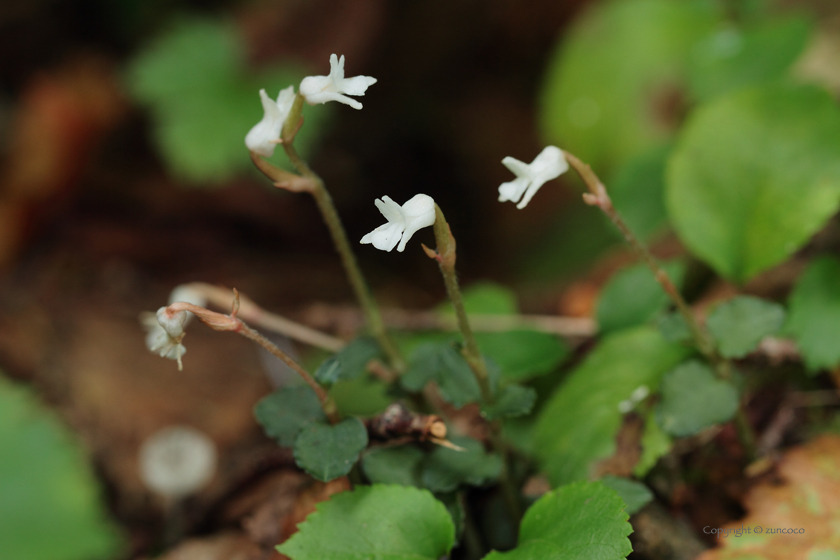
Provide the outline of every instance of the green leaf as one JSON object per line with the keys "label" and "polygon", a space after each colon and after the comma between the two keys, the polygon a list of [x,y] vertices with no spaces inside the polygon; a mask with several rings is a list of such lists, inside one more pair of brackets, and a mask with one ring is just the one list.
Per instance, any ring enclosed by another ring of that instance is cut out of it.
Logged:
{"label": "green leaf", "polygon": [[482,444],[472,438],[461,436],[454,436],[449,441],[465,449],[460,451],[438,446],[423,461],[421,465],[421,480],[424,487],[436,493],[453,491],[463,484],[480,486],[495,480],[500,476],[502,468],[502,460],[498,455],[486,452]]}
{"label": "green leaf", "polygon": [[789,315],[785,330],[793,335],[808,369],[814,371],[833,368],[840,364],[840,290],[840,260],[828,257],[823,257],[812,262],[796,283],[789,299]]}
{"label": "green leaf", "polygon": [[605,476],[600,480],[603,484],[617,492],[626,505],[626,512],[631,515],[643,507],[653,499],[653,494],[645,484],[626,478],[610,476]]}
{"label": "green leaf", "polygon": [[661,385],[661,400],[656,409],[656,418],[663,431],[677,437],[692,435],[716,424],[726,422],[734,416],[739,404],[738,392],[731,383],[716,378],[712,370],[706,365],[697,361],[688,361],[669,372],[663,377]]}
{"label": "green leaf", "polygon": [[388,560],[436,560],[447,555],[454,543],[454,526],[445,506],[425,490],[403,486],[389,485],[357,486],[354,491],[340,493],[317,505],[315,513],[311,514],[290,539],[276,549],[294,560],[360,560],[364,558]]}
{"label": "green leaf", "polygon": [[[491,282],[482,282],[471,285],[463,290],[462,296],[464,306],[468,314],[490,314],[507,315],[517,313],[517,298],[513,291],[499,284]],[[454,310],[450,302],[446,302],[439,307],[439,312],[449,316],[454,315]]]}
{"label": "green leaf", "polygon": [[629,160],[617,170],[609,185],[609,193],[615,207],[620,213],[630,230],[643,240],[663,230],[667,222],[667,212],[665,206],[665,170],[668,159],[673,147],[669,144],[664,146],[658,146]]}
{"label": "green leaf", "polygon": [[831,97],[823,91],[811,87],[768,86],[743,90],[719,98],[695,111],[685,128],[669,164],[666,179],[666,202],[672,222],[683,242],[697,255],[728,279],[741,283],[786,259],[816,233],[837,210],[840,199],[840,111]]}
{"label": "green leaf", "polygon": [[470,402],[477,402],[480,398],[480,388],[471,369],[459,352],[449,343],[429,343],[418,346],[410,358],[408,370],[400,379],[402,386],[406,389],[413,392],[420,391],[429,381],[436,381],[442,398],[459,408]]}
{"label": "green leaf", "polygon": [[314,374],[315,379],[320,383],[326,385],[331,385],[337,382],[342,375],[343,369],[340,361],[334,357],[326,359],[318,368]]}
{"label": "green leaf", "polygon": [[652,392],[657,389],[662,375],[679,363],[689,354],[690,350],[667,342],[651,327],[638,327],[606,336],[601,342],[558,388],[541,410],[534,433],[535,448],[544,470],[554,485],[588,479],[592,465],[599,460],[611,456],[615,451],[615,437],[621,425],[622,414],[617,407],[639,387],[645,384]]}
{"label": "green leaf", "polygon": [[501,418],[512,418],[526,415],[530,413],[536,401],[537,395],[536,391],[532,388],[519,385],[507,385],[500,390],[493,404],[484,404],[481,408],[482,415],[488,420],[493,420]]}
{"label": "green leaf", "polygon": [[567,147],[602,174],[604,169],[621,163],[670,139],[679,124],[679,108],[674,102],[682,93],[688,57],[696,41],[705,36],[714,28],[716,18],[711,3],[662,0],[625,0],[594,3],[563,37],[564,41],[550,58],[540,100],[541,122],[547,142]]}
{"label": "green leaf", "polygon": [[577,482],[547,493],[526,511],[520,528],[519,543],[515,549],[507,552],[492,551],[484,560],[615,560],[625,557],[633,551],[628,536],[632,531],[625,508],[625,504],[616,492],[599,482]]}
{"label": "green leaf", "polygon": [[717,306],[710,314],[706,322],[706,326],[716,342],[721,355],[727,358],[739,358],[743,357],[756,348],[760,341],[767,336],[776,334],[781,328],[785,319],[785,309],[780,305],[750,296],[737,296],[732,299]]}
{"label": "green leaf", "polygon": [[[599,328],[604,333],[615,331],[649,322],[671,301],[646,265],[638,264],[617,272],[603,289],[598,300],[596,315]],[[669,262],[662,266],[677,286],[681,285],[685,268],[683,264],[678,262]]]}
{"label": "green leaf", "polygon": [[55,416],[38,402],[31,391],[0,378],[0,497],[0,558],[20,560],[47,560],[106,559],[120,556],[121,540],[101,503],[97,483],[78,443]]}
{"label": "green leaf", "polygon": [[407,486],[421,487],[420,474],[420,464],[425,456],[424,452],[413,444],[391,447],[380,447],[374,448],[365,453],[361,463],[365,476],[373,483],[397,484]]}
{"label": "green leaf", "polygon": [[357,461],[362,450],[368,445],[368,435],[365,426],[358,418],[348,418],[335,425],[320,423],[310,423],[302,428],[294,443],[294,455],[297,464],[315,478],[325,482],[346,475]]}
{"label": "green leaf", "polygon": [[742,30],[733,25],[723,26],[698,43],[692,52],[689,68],[690,84],[693,95],[702,101],[744,86],[780,79],[805,48],[811,35],[811,24],[806,18],[794,17],[750,26]]}
{"label": "green leaf", "polygon": [[480,349],[485,356],[493,360],[500,367],[502,378],[509,381],[524,381],[533,377],[547,374],[555,370],[569,355],[568,347],[555,335],[548,333],[526,330],[515,330],[499,333],[476,333],[475,337]]}
{"label": "green leaf", "polygon": [[348,381],[340,381],[331,387],[329,394],[333,400],[339,412],[344,416],[353,416],[368,417],[376,415],[384,411],[393,399],[389,394],[389,385],[378,379],[369,376],[361,377]]}
{"label": "green leaf", "polygon": [[281,446],[292,447],[301,429],[311,422],[324,422],[326,418],[317,395],[309,386],[300,385],[283,388],[261,399],[254,408],[254,415],[268,436],[276,440]]}
{"label": "green leaf", "polygon": [[[231,178],[233,174],[254,168],[244,145],[245,134],[264,116],[257,91],[264,87],[272,98],[283,88],[298,83],[308,72],[289,66],[272,68],[258,76],[248,75],[244,46],[235,26],[227,22],[194,18],[182,20],[144,48],[130,64],[127,79],[128,90],[140,102],[149,107],[153,121],[153,136],[170,170],[181,179],[194,183],[218,183]],[[305,156],[329,110],[304,107],[305,125],[296,138],[296,146]],[[284,157],[276,156],[282,161],[281,166],[288,167]]]}
{"label": "green leaf", "polygon": [[381,350],[378,344],[374,338],[369,336],[361,336],[352,341],[335,355],[335,359],[341,366],[341,379],[346,380],[352,380],[357,378],[367,371],[367,365],[370,361],[382,356]]}
{"label": "green leaf", "polygon": [[644,430],[640,443],[642,450],[641,456],[633,471],[634,476],[641,478],[645,476],[656,464],[660,458],[670,452],[673,442],[669,435],[661,430],[655,418],[655,414],[649,414],[646,419]]}
{"label": "green leaf", "polygon": [[686,342],[692,340],[692,335],[688,326],[682,316],[678,311],[660,313],[654,321],[657,328],[664,338],[670,342]]}

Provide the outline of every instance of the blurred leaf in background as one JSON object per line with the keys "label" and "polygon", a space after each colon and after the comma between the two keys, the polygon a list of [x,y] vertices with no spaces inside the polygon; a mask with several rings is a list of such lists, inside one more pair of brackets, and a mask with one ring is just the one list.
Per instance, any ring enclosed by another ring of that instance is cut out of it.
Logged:
{"label": "blurred leaf in background", "polygon": [[730,24],[723,25],[697,44],[689,60],[689,82],[692,95],[700,102],[748,85],[772,81],[783,77],[805,48],[812,33],[811,21],[803,17],[792,17],[747,25],[742,29]]}
{"label": "blurred leaf in background", "polygon": [[41,406],[30,391],[0,378],[0,558],[12,560],[90,560],[112,558],[121,548],[121,540],[114,527],[108,521],[99,499],[99,489],[77,445],[67,430],[52,413]]}
{"label": "blurred leaf in background", "polygon": [[834,100],[825,92],[814,87],[771,85],[745,89],[717,98],[696,111],[685,128],[669,163],[666,178],[666,203],[673,225],[685,245],[727,279],[742,283],[763,271],[784,261],[824,226],[840,205],[840,112]]}
{"label": "blurred leaf in background", "polygon": [[[280,90],[293,83],[296,89],[306,72],[297,65],[285,63],[254,73],[248,73],[244,46],[235,26],[221,21],[194,18],[181,20],[139,52],[129,66],[127,85],[134,98],[149,109],[153,122],[153,135],[162,156],[170,170],[179,179],[192,183],[219,183],[252,166],[244,142],[245,134],[264,116],[258,92],[262,87],[274,99]],[[330,108],[319,107],[315,112],[308,106],[303,109],[306,123],[297,137],[296,146],[304,156],[315,141]],[[288,167],[284,156],[276,153],[274,157],[281,166]]]}
{"label": "blurred leaf in background", "polygon": [[717,21],[715,3],[705,1],[648,0],[614,0],[595,4],[570,29],[549,62],[541,97],[541,124],[547,141],[569,149],[601,173],[646,150],[661,144],[672,136],[682,117],[687,61],[695,42],[711,33]]}

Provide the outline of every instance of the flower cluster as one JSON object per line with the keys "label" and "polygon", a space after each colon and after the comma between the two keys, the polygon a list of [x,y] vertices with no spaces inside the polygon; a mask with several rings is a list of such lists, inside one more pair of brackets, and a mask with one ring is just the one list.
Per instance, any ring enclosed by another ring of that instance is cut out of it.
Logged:
{"label": "flower cluster", "polygon": [[[321,104],[331,101],[338,101],[359,110],[363,104],[347,96],[363,96],[368,87],[376,83],[376,79],[368,76],[344,77],[344,56],[338,57],[333,53],[330,58],[330,73],[326,76],[310,76],[303,79],[299,87],[299,94],[310,104]],[[291,110],[296,96],[293,85],[282,90],[275,102],[263,90],[259,90],[265,117],[246,134],[245,143],[249,150],[262,156],[269,157],[273,155],[276,145],[282,142],[280,138],[283,125]]]}

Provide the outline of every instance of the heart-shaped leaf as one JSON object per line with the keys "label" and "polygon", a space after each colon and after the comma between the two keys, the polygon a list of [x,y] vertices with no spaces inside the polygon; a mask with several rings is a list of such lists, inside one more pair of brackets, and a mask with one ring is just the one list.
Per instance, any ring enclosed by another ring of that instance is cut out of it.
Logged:
{"label": "heart-shaped leaf", "polygon": [[310,423],[301,430],[294,443],[294,454],[297,464],[316,479],[326,482],[347,474],[357,461],[362,450],[367,446],[368,440],[367,430],[360,419],[353,417],[334,425],[322,423]]}
{"label": "heart-shaped leaf", "polygon": [[661,399],[656,411],[657,421],[665,432],[678,437],[693,435],[711,426],[730,420],[738,408],[738,392],[731,383],[716,378],[712,370],[706,365],[697,361],[689,361],[679,366],[664,376],[661,383]]}
{"label": "heart-shaped leaf", "polygon": [[302,427],[312,422],[324,422],[326,418],[317,395],[309,386],[302,385],[283,388],[261,399],[254,408],[254,415],[268,436],[276,440],[281,446],[292,447]]}
{"label": "heart-shaped leaf", "polygon": [[746,355],[754,349],[764,337],[776,334],[781,328],[785,319],[785,311],[782,306],[759,298],[748,296],[738,296],[719,305],[710,313],[706,322],[709,331],[715,340],[722,356],[729,358],[740,358]]}

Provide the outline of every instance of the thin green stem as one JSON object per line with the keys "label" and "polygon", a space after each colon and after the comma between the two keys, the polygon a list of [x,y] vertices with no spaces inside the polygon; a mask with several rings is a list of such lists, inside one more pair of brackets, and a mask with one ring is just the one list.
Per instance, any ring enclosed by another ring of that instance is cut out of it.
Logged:
{"label": "thin green stem", "polygon": [[318,397],[321,406],[331,423],[337,423],[340,419],[336,407],[325,390],[318,383],[307,370],[270,341],[240,320],[236,319],[238,324],[235,330],[247,338],[257,343],[270,353],[282,361],[300,375],[307,384],[311,387]]}
{"label": "thin green stem", "polygon": [[[590,167],[572,154],[564,151],[565,158],[581,177],[589,190],[583,197],[585,202],[602,210],[622,234],[625,240],[641,258],[652,272],[655,278],[675,305],[688,327],[697,348],[713,366],[719,379],[732,379],[732,368],[730,362],[719,354],[711,338],[697,320],[692,310],[668,275],[647,247],[629,228],[614,206],[603,184]],[[741,406],[736,415],[736,423],[742,444],[749,454],[755,449],[755,436]]]}
{"label": "thin green stem", "polygon": [[[485,403],[492,403],[494,398],[486,363],[477,343],[465,309],[455,267],[457,256],[455,239],[440,207],[435,203],[435,217],[434,229],[436,241],[436,252],[424,246],[426,254],[438,262],[444,281],[448,296],[455,312],[459,329],[464,341],[463,355],[476,377]],[[515,525],[519,523],[522,513],[517,491],[510,476],[510,452],[501,435],[498,422],[489,422],[490,443],[493,449],[500,454],[503,460],[503,466],[500,478],[500,487],[506,505]]]}
{"label": "thin green stem", "polygon": [[368,326],[387,356],[391,366],[400,373],[405,370],[405,364],[396,346],[387,332],[379,310],[361,271],[334,203],[322,180],[300,156],[294,145],[294,138],[302,120],[301,114],[304,98],[298,93],[282,131],[282,145],[290,161],[297,171],[312,182],[311,194],[315,200],[330,233],[351,285],[365,315]]}
{"label": "thin green stem", "polygon": [[463,355],[474,373],[480,387],[484,401],[490,403],[493,399],[488,372],[485,361],[481,353],[468,319],[457,277],[455,268],[456,256],[456,243],[448,224],[439,206],[435,204],[436,217],[434,227],[437,249],[436,253],[432,252],[433,257],[438,261],[448,295],[455,312],[459,329],[464,341]]}

